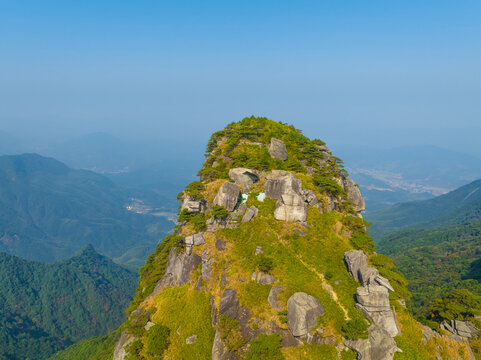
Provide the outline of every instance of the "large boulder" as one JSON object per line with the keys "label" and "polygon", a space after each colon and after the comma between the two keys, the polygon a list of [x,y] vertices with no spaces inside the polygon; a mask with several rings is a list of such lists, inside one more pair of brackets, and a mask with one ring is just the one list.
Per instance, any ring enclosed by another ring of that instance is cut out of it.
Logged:
{"label": "large boulder", "polygon": [[275,138],[271,138],[271,141],[268,149],[270,154],[272,158],[284,161],[288,159],[288,153],[285,144],[280,140]]}
{"label": "large boulder", "polygon": [[324,315],[324,308],[316,298],[303,292],[297,292],[288,299],[287,306],[287,310],[288,326],[293,335],[297,337],[307,335],[312,328],[317,325],[318,316]]}
{"label": "large boulder", "polygon": [[359,282],[363,285],[367,285],[370,279],[374,279],[379,274],[378,270],[372,267],[367,264],[367,255],[361,250],[350,250],[345,253],[345,259],[349,272],[354,279]]}
{"label": "large boulder", "polygon": [[369,285],[357,288],[357,301],[356,308],[368,318],[373,324],[387,332],[392,337],[399,335],[400,331],[396,321],[395,313],[391,310],[389,300],[389,292],[386,287],[379,285]]}
{"label": "large boulder", "polygon": [[229,211],[233,211],[239,199],[241,192],[239,186],[233,183],[227,182],[222,185],[217,194],[214,200],[213,205],[220,205],[224,207]]}
{"label": "large boulder", "polygon": [[176,250],[178,249],[172,249],[169,255],[164,276],[159,280],[155,287],[152,295],[156,294],[166,287],[173,286],[180,286],[188,283],[191,279],[191,271],[198,267],[198,266],[202,261],[201,257],[194,254],[181,253]]}
{"label": "large boulder", "polygon": [[204,210],[205,206],[205,200],[198,200],[195,198],[188,195],[186,195],[183,200],[181,207],[181,211],[185,209],[189,212],[194,213],[202,212]]}
{"label": "large boulder", "polygon": [[375,311],[390,310],[389,295],[389,291],[385,287],[378,285],[366,285],[368,286],[359,287],[357,288],[356,299],[357,297],[357,302],[369,311]]}
{"label": "large boulder", "polygon": [[292,194],[301,195],[302,186],[301,185],[301,181],[295,177],[292,173],[286,171],[280,170],[273,170],[266,175],[266,180],[264,185],[265,189],[265,196],[272,199],[281,200],[282,195],[287,194]]}
{"label": "large boulder", "polygon": [[251,186],[259,180],[259,176],[258,176],[256,171],[251,169],[243,168],[233,168],[229,170],[229,176],[237,185],[241,186],[244,192],[248,192]]}
{"label": "large boulder", "polygon": [[276,202],[276,208],[274,212],[274,216],[277,220],[293,222],[305,222],[307,218],[307,205],[302,198],[302,197],[296,194],[283,194],[281,197],[281,201]]}
{"label": "large boulder", "polygon": [[348,347],[358,354],[358,359],[367,360],[392,360],[395,353],[398,352],[402,352],[397,346],[394,340],[389,333],[382,329],[373,325],[368,329],[369,335],[367,339],[351,340],[347,340],[345,344]]}
{"label": "large boulder", "polygon": [[258,210],[255,206],[251,206],[245,213],[243,216],[242,220],[243,224],[244,222],[248,222],[252,220],[258,214]]}
{"label": "large boulder", "polygon": [[357,185],[352,179],[348,178],[347,177],[344,181],[344,188],[347,193],[347,195],[348,199],[352,201],[355,205],[354,210],[358,212],[364,211],[366,207],[365,206],[365,202]]}

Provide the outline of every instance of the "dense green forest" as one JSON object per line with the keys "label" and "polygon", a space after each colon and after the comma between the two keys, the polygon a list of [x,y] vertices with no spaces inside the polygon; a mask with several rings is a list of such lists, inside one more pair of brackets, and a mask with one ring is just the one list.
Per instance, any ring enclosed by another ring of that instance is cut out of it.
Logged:
{"label": "dense green forest", "polygon": [[444,227],[471,222],[481,221],[481,180],[478,180],[450,192],[444,195],[427,200],[410,202],[397,204],[389,208],[374,212],[367,213],[365,217],[371,223],[370,232],[376,242],[385,236],[407,228],[414,228],[418,229]]}
{"label": "dense green forest", "polygon": [[429,306],[433,299],[443,297],[449,290],[466,288],[477,294],[481,295],[481,250],[481,222],[444,228],[415,230],[407,230],[385,237],[377,246],[379,252],[390,256],[396,265],[409,281],[409,288],[412,293],[412,309],[416,315],[423,316],[427,314]]}
{"label": "dense green forest", "polygon": [[[173,223],[164,217],[138,213],[125,209],[131,198],[138,194],[130,190],[118,187],[110,180],[102,175],[90,171],[70,169],[64,164],[53,159],[34,154],[26,154],[15,156],[0,156],[0,250],[31,260],[46,262],[54,261],[70,256],[81,247],[90,243],[101,253],[112,258],[118,258],[121,263],[137,269],[144,263],[146,255],[151,252],[157,242],[171,230]],[[144,191],[137,195],[151,200],[155,195]]]}
{"label": "dense green forest", "polygon": [[71,258],[50,264],[45,264],[26,260],[4,253],[0,253],[0,359],[16,360],[31,359],[44,359],[56,352],[77,341],[92,336],[99,336],[117,328],[124,319],[123,309],[127,307],[130,300],[135,291],[137,276],[128,270],[114,263],[109,259],[96,253],[91,245],[87,245]]}

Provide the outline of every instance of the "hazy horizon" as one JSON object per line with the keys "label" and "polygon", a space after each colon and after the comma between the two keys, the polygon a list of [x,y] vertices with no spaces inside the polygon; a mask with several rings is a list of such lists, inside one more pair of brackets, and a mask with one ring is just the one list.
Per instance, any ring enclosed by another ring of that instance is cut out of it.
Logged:
{"label": "hazy horizon", "polygon": [[175,137],[179,146],[204,145],[211,133],[251,114],[293,124],[310,137],[319,137],[332,146],[350,144],[385,148],[406,145],[435,145],[481,156],[478,140],[481,134],[481,24],[481,3],[474,1],[459,3],[433,1],[390,4],[379,1],[332,3],[297,2],[295,6],[287,2],[274,2],[231,4],[214,1],[204,3],[188,2],[165,3],[70,1],[20,2],[0,0],[0,130],[34,141],[59,141],[94,132],[106,132],[125,139],[156,141],[169,141]]}

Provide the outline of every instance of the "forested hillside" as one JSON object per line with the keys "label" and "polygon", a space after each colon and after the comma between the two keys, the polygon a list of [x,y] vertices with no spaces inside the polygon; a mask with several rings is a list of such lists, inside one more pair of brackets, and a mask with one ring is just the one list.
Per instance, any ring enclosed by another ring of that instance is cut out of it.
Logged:
{"label": "forested hillside", "polygon": [[44,359],[59,350],[79,340],[95,335],[101,335],[115,329],[124,319],[123,309],[127,306],[135,290],[137,276],[131,272],[95,252],[91,245],[87,245],[71,258],[54,263],[46,264],[21,259],[15,256],[0,252],[0,358],[12,360],[35,359]]}
{"label": "forested hillside", "polygon": [[418,229],[440,227],[461,224],[467,222],[481,221],[481,180],[477,180],[448,193],[428,200],[410,202],[397,204],[389,208],[366,214],[366,219],[372,223],[369,231],[377,243],[382,237],[407,228],[416,228]]}
{"label": "forested hillside", "polygon": [[[165,217],[131,211],[126,208],[133,195],[131,191],[116,186],[104,176],[86,170],[74,170],[51,158],[47,158],[34,154],[27,154],[15,156],[0,156],[0,250],[32,260],[47,262],[58,260],[69,256],[86,244],[91,243],[101,253],[113,258],[121,256],[133,248],[152,249],[158,241],[170,231],[174,224]],[[146,259],[142,256],[130,265],[134,268],[139,266]],[[131,259],[123,259],[126,264]]]}

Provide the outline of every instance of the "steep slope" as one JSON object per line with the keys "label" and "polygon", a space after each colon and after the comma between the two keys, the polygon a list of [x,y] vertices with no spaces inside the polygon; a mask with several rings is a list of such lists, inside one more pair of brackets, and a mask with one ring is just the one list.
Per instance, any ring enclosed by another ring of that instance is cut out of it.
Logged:
{"label": "steep slope", "polygon": [[[129,319],[121,329],[122,333],[112,353],[114,360],[129,359],[358,359],[369,360],[400,359],[471,358],[463,339],[452,339],[439,335],[423,335],[427,330],[414,320],[403,305],[409,298],[404,279],[387,257],[375,254],[373,241],[366,232],[365,223],[359,213],[364,209],[364,202],[357,187],[343,168],[341,163],[320,140],[310,140],[293,127],[263,118],[250,117],[228,125],[224,130],[214,134],[207,146],[206,161],[199,173],[201,180],[188,185],[178,198],[182,203],[178,227],[157,248],[141,270],[136,296],[128,309]],[[100,349],[92,358],[101,360]]]}
{"label": "steep slope", "polygon": [[47,158],[34,154],[26,154],[17,156],[0,156],[0,250],[32,260],[47,262],[56,260],[70,256],[81,247],[88,243],[93,244],[100,253],[113,257],[121,256],[129,249],[140,246],[153,246],[171,229],[172,223],[164,217],[136,213],[126,209],[131,193],[116,186],[104,176],[88,171],[70,169],[65,165],[51,158]]}
{"label": "steep slope", "polygon": [[124,319],[122,308],[126,306],[134,293],[137,276],[95,252],[91,245],[87,245],[73,257],[56,263],[46,264],[24,260],[12,255],[0,252],[0,359],[45,359],[55,352],[81,339],[94,335],[100,335],[117,327]]}
{"label": "steep slope", "polygon": [[481,220],[481,180],[477,180],[448,193],[429,200],[417,201],[398,204],[386,209],[370,213],[366,216],[367,220],[373,223],[370,229],[370,233],[374,238],[377,243],[382,237],[400,230],[412,227],[419,228],[448,226]]}

